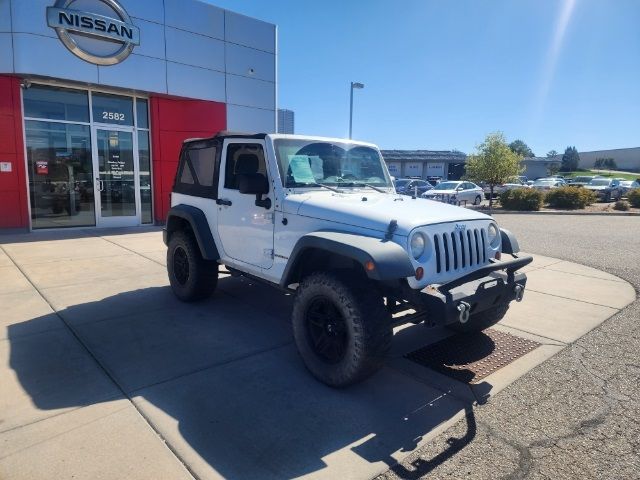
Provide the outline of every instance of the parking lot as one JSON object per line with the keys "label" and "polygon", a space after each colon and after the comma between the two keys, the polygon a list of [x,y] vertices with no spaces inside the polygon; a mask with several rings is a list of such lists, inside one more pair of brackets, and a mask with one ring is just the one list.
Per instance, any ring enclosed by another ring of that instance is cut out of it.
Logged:
{"label": "parking lot", "polygon": [[[212,298],[196,305],[179,303],[169,289],[164,264],[165,249],[159,229],[120,229],[10,235],[0,237],[0,305],[2,309],[0,352],[0,478],[252,478],[370,478],[434,444],[447,429],[473,416],[472,410],[618,312],[636,298],[632,285],[604,271],[540,254],[528,268],[529,282],[525,301],[514,306],[496,330],[540,344],[534,349],[476,383],[456,380],[404,358],[406,354],[450,336],[448,331],[416,325],[399,327],[395,332],[392,353],[386,368],[366,382],[345,390],[333,390],[315,381],[305,370],[292,342],[289,324],[291,297],[227,275]],[[409,476],[416,468],[402,464],[395,470]],[[441,463],[456,461],[445,447]],[[491,354],[494,345],[481,335]],[[526,237],[527,246],[536,244]]]}

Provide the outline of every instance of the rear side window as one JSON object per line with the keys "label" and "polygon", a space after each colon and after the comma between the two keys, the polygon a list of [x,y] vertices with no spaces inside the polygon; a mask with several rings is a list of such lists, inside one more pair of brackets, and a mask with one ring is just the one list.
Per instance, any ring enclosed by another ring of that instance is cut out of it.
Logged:
{"label": "rear side window", "polygon": [[183,149],[174,187],[175,192],[190,195],[212,198],[217,197],[218,153],[219,148],[217,143],[211,144],[200,143],[191,145]]}
{"label": "rear side window", "polygon": [[266,165],[263,148],[261,145],[253,143],[230,143],[227,147],[225,170],[225,178],[224,187],[230,189],[238,189],[237,174],[243,174],[261,173],[266,176]]}
{"label": "rear side window", "polygon": [[214,181],[216,147],[212,147],[197,149],[191,149],[187,151],[189,165],[192,167],[196,182],[202,186],[212,186]]}

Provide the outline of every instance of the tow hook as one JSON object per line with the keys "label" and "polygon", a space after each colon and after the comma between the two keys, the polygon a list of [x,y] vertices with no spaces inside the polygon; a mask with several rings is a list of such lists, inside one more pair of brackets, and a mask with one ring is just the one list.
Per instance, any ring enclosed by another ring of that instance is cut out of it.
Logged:
{"label": "tow hook", "polygon": [[463,324],[467,322],[469,318],[470,306],[467,302],[460,301],[457,307],[458,312],[459,310],[459,314],[458,316],[459,322]]}
{"label": "tow hook", "polygon": [[524,288],[522,285],[518,284],[517,283],[514,289],[515,295],[515,299],[517,302],[521,302],[523,298],[524,294]]}

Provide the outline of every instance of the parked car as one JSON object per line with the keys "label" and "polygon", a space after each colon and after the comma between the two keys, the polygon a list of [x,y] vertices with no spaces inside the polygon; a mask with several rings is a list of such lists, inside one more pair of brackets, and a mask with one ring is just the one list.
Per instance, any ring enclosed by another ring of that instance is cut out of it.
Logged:
{"label": "parked car", "polygon": [[403,178],[395,180],[395,188],[397,193],[411,196],[415,194],[417,187],[417,196],[420,196],[429,190],[433,188],[432,184],[424,180],[407,178]]}
{"label": "parked car", "polygon": [[625,195],[631,190],[635,189],[640,188],[640,182],[636,181],[626,180],[621,180],[620,183],[621,195]]}
{"label": "parked car", "polygon": [[424,198],[457,204],[464,203],[471,203],[478,206],[481,203],[484,193],[481,187],[471,182],[463,181],[444,181],[421,196]]}
{"label": "parked car", "polygon": [[622,190],[620,187],[620,182],[614,179],[600,178],[594,178],[590,183],[584,186],[584,188],[592,191],[598,195],[599,200],[607,202],[618,200],[622,197]]}
{"label": "parked car", "polygon": [[569,180],[569,184],[573,186],[584,186],[590,183],[593,179],[598,178],[602,178],[598,176],[577,176]]}
{"label": "parked car", "polygon": [[542,178],[535,181],[530,187],[539,190],[544,191],[549,190],[563,186],[563,182],[553,178]]}
{"label": "parked car", "polygon": [[[513,177],[503,184],[499,185],[495,185],[493,189],[493,196],[496,197],[508,190],[516,188],[528,188],[527,182],[522,180],[523,178],[526,179],[526,177]],[[491,190],[489,186],[485,184],[486,185],[482,185],[483,192],[486,199],[489,199],[491,195]]]}

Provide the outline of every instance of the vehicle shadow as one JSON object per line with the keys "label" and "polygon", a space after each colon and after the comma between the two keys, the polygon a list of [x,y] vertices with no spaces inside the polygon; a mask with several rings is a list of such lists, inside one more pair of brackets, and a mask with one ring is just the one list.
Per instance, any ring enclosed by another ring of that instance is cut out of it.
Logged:
{"label": "vehicle shadow", "polygon": [[349,472],[365,470],[368,477],[383,462],[400,476],[414,477],[416,473],[397,466],[396,453],[413,451],[424,436],[464,410],[468,426],[467,435],[453,440],[443,452],[416,468],[426,473],[464,447],[476,436],[472,406],[391,368],[385,368],[369,380],[347,389],[334,390],[314,380],[304,367],[294,347],[289,326],[290,296],[274,294],[272,289],[226,277],[219,281],[219,288],[211,299],[197,304],[183,304],[177,301],[168,287],[152,287],[122,293],[91,302],[74,305],[56,312],[61,320],[59,328],[51,329],[51,315],[30,319],[30,329],[19,323],[9,327],[10,363],[20,385],[32,400],[34,410],[9,420],[10,412],[0,413],[1,430],[11,427],[11,422],[24,422],[53,416],[70,407],[81,407],[127,396],[179,455],[197,459],[190,467],[203,479],[214,473],[230,478],[291,478],[325,469],[327,476],[338,477],[345,474],[331,454],[345,448],[358,455],[357,465],[349,464]]}

